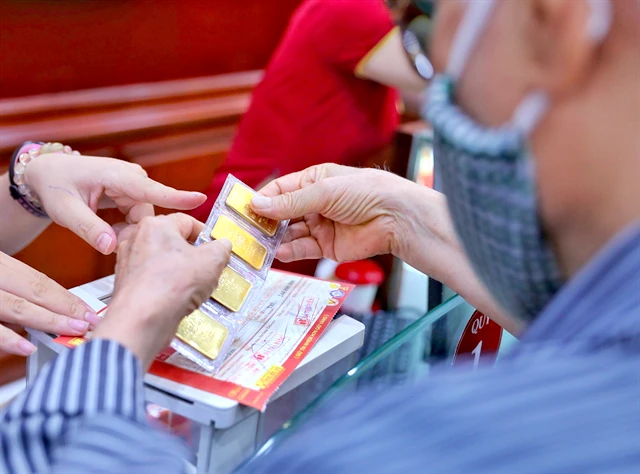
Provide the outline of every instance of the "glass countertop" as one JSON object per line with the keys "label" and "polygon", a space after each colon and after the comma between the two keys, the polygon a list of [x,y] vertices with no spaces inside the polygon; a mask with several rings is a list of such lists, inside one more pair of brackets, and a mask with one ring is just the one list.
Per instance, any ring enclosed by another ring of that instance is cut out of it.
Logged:
{"label": "glass countertop", "polygon": [[[365,343],[360,355],[361,359],[356,364],[280,428],[245,464],[249,465],[269,453],[292,435],[323,406],[348,392],[363,390],[385,390],[390,387],[412,383],[428,375],[430,367],[435,363],[442,363],[444,359],[451,356],[448,351],[435,350],[433,342],[434,330],[444,326],[449,333],[457,336],[458,330],[453,328],[466,324],[473,310],[460,295],[454,295],[421,317],[411,316],[411,311],[400,311],[392,313],[372,315],[377,325],[365,322],[369,334],[365,336]],[[394,328],[400,331],[376,347],[374,340],[394,332]]]}

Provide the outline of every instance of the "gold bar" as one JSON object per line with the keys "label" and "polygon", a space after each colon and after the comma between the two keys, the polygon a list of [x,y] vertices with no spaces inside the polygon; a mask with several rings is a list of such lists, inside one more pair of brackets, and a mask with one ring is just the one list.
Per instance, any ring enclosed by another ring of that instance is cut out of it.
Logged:
{"label": "gold bar", "polygon": [[232,188],[226,200],[226,204],[246,220],[267,235],[271,237],[275,235],[278,225],[278,221],[261,216],[256,213],[251,209],[250,202],[255,193],[240,183],[236,183]]}
{"label": "gold bar", "polygon": [[219,322],[198,310],[196,310],[181,320],[176,336],[181,340],[205,355],[211,359],[215,360],[219,355],[222,348],[229,334],[229,329]]}
{"label": "gold bar", "polygon": [[235,271],[229,267],[225,267],[219,280],[218,286],[211,296],[214,299],[232,311],[238,312],[247,298],[252,287],[252,284]]}
{"label": "gold bar", "polygon": [[264,264],[267,254],[267,248],[246,231],[236,224],[227,216],[221,215],[216,222],[210,236],[215,240],[223,239],[227,239],[231,241],[232,245],[232,252],[259,271]]}

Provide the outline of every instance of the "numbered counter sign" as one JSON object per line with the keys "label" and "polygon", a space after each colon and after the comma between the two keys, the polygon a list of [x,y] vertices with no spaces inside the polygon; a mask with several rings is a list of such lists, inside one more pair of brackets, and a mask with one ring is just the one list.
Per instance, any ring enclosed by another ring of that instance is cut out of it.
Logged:
{"label": "numbered counter sign", "polygon": [[491,363],[495,362],[501,342],[503,329],[496,323],[479,311],[475,311],[469,320],[458,343],[452,363],[453,367],[457,364],[468,363],[468,357],[457,357],[469,354],[473,354],[473,362],[474,368],[478,366],[480,358],[483,357],[483,361]]}

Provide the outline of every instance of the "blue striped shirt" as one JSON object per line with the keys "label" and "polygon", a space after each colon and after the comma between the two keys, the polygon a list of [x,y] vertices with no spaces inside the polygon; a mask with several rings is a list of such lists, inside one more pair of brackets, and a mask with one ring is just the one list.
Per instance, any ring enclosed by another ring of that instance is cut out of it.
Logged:
{"label": "blue striped shirt", "polygon": [[[640,225],[634,225],[615,239],[586,268],[570,281],[530,327],[515,350],[495,367],[475,371],[441,370],[412,387],[402,387],[382,393],[357,393],[335,401],[280,447],[242,472],[261,473],[425,473],[485,472],[490,473],[640,472]],[[183,472],[181,445],[146,425],[143,419],[142,374],[135,357],[116,343],[97,340],[63,354],[41,373],[34,384],[2,414],[0,472]]]}
{"label": "blue striped shirt", "polygon": [[[167,435],[147,426],[143,395],[142,370],[139,362],[130,351],[113,341],[95,340],[60,355],[54,362],[43,369],[31,386],[10,404],[0,417],[0,473],[41,473],[136,472],[147,472],[147,466],[157,465],[163,467],[155,472],[182,472],[184,465],[181,456],[185,454],[180,445]],[[147,457],[154,460],[148,465]]]}

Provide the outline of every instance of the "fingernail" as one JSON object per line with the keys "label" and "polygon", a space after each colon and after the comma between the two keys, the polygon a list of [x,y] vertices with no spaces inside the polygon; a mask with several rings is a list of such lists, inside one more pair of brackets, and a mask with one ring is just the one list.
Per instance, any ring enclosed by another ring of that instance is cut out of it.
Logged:
{"label": "fingernail", "polygon": [[90,323],[82,321],[74,319],[69,320],[69,325],[73,330],[77,331],[82,332],[84,333],[88,328],[89,324]]}
{"label": "fingernail", "polygon": [[91,325],[97,325],[101,320],[101,319],[96,313],[92,312],[86,312],[84,316],[84,320],[88,322]]}
{"label": "fingernail", "polygon": [[271,207],[272,203],[272,198],[260,195],[256,195],[252,198],[251,202],[254,208],[257,209],[268,209]]}
{"label": "fingernail", "polygon": [[228,251],[231,251],[232,249],[232,242],[228,239],[220,239],[219,242],[226,247]]}
{"label": "fingernail", "polygon": [[97,247],[100,252],[104,254],[108,254],[107,253],[111,244],[113,240],[111,236],[107,233],[102,233],[99,238],[97,242]]}
{"label": "fingernail", "polygon": [[29,356],[30,355],[34,352],[36,351],[36,347],[31,343],[25,340],[22,340],[18,342],[18,348],[19,352],[25,356]]}
{"label": "fingernail", "polygon": [[201,198],[205,198],[208,197],[204,194],[199,192],[192,192],[191,194],[196,197]]}

